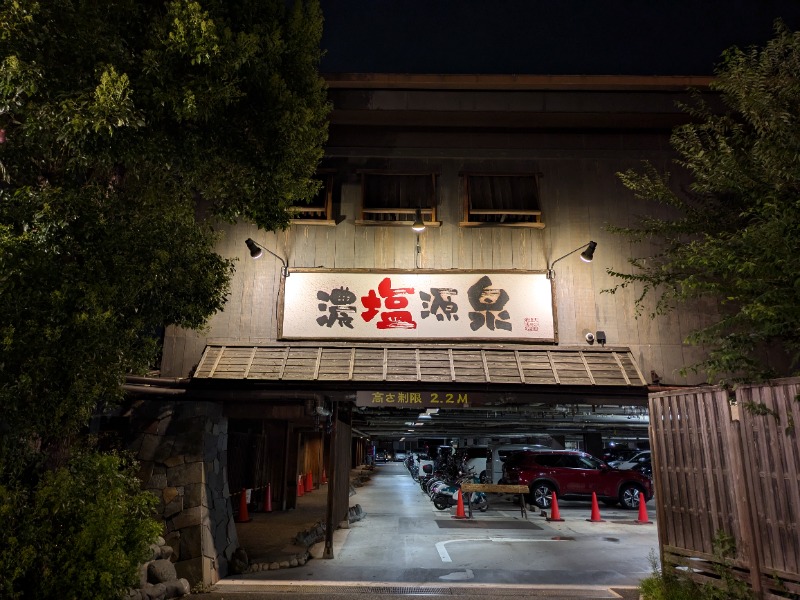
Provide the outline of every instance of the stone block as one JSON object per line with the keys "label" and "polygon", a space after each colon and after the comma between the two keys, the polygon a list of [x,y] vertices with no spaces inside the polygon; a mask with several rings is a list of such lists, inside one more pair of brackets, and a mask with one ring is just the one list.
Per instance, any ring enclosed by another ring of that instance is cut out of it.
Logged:
{"label": "stone block", "polygon": [[[184,438],[188,435],[193,434],[201,436],[205,430],[206,421],[205,417],[187,417],[174,421],[169,432],[170,434]],[[197,439],[203,439],[201,437]]]}
{"label": "stone block", "polygon": [[147,562],[139,566],[138,573],[138,588],[140,589],[144,587],[148,582],[147,578],[147,574],[149,562]]}
{"label": "stone block", "polygon": [[168,535],[165,542],[165,546],[170,547],[172,550],[170,558],[173,562],[177,562],[180,558],[180,537],[181,539],[180,531],[174,531]]}
{"label": "stone block", "polygon": [[205,485],[202,483],[194,483],[184,486],[184,506],[188,508],[197,506],[201,506],[204,493]]}
{"label": "stone block", "polygon": [[149,489],[156,490],[160,491],[167,487],[167,475],[164,473],[158,473],[154,472],[149,480],[145,483],[145,487]]}
{"label": "stone block", "polygon": [[187,486],[191,484],[202,483],[204,480],[204,471],[202,462],[196,462],[179,465],[171,468],[167,470],[167,475],[169,484],[175,486]]}
{"label": "stone block", "polygon": [[172,560],[174,555],[174,549],[170,546],[165,544],[165,545],[160,546],[161,554],[162,559]]}
{"label": "stone block", "polygon": [[223,548],[229,544],[231,540],[228,536],[228,524],[223,521],[216,521],[214,525],[214,548]]}
{"label": "stone block", "polygon": [[140,448],[138,449],[137,456],[138,460],[143,461],[151,461],[155,460],[157,450],[159,447],[163,439],[161,436],[150,434],[145,434],[141,436],[142,438],[142,442]]}
{"label": "stone block", "polygon": [[202,430],[192,429],[180,434],[176,439],[176,451],[184,453],[197,453],[202,452],[204,446],[205,434]]}
{"label": "stone block", "polygon": [[141,591],[147,596],[148,600],[165,600],[166,596],[166,589],[163,583],[156,584],[147,584],[143,587]]}
{"label": "stone block", "polygon": [[193,573],[197,573],[200,578],[193,580],[187,575],[182,575],[179,569],[179,576],[187,578],[191,586],[201,582],[206,585],[212,585],[218,581],[219,577],[213,559],[202,558],[192,559],[187,566],[186,570]]}
{"label": "stone block", "polygon": [[157,419],[153,419],[148,423],[141,428],[141,431],[146,434],[159,435],[159,422]]}
{"label": "stone block", "polygon": [[149,563],[147,571],[147,576],[148,582],[154,584],[161,583],[165,583],[171,580],[177,579],[177,573],[175,567],[171,561],[163,559],[159,559]]}
{"label": "stone block", "polygon": [[138,464],[140,465],[137,473],[137,477],[141,482],[145,482],[149,481],[152,476],[154,466],[151,461],[143,461]]}
{"label": "stone block", "polygon": [[169,467],[173,467],[182,464],[186,462],[184,455],[180,454],[179,455],[175,455],[168,458],[162,461],[165,466],[169,468]]}
{"label": "stone block", "polygon": [[175,487],[166,487],[162,489],[162,498],[165,503],[168,504],[173,500],[179,495],[178,489]]}
{"label": "stone block", "polygon": [[202,516],[200,507],[193,507],[184,510],[170,521],[172,525],[173,529],[177,529],[182,530],[191,526],[199,526],[201,522]]}
{"label": "stone block", "polygon": [[174,455],[174,447],[175,443],[173,439],[166,438],[161,438],[162,442],[155,451],[153,459],[155,461],[162,464],[167,460]]}
{"label": "stone block", "polygon": [[201,550],[203,555],[210,558],[215,558],[217,554],[213,533],[212,526],[208,525],[204,525],[201,529]]}
{"label": "stone block", "polygon": [[236,528],[235,522],[231,515],[228,519],[226,524],[227,530],[227,539],[231,540],[232,543],[238,543],[238,536]]}
{"label": "stone block", "polygon": [[171,518],[180,513],[184,510],[184,498],[179,495],[174,497],[172,501],[164,505],[163,509],[161,511],[163,518],[167,519]]}
{"label": "stone block", "polygon": [[175,579],[165,583],[166,599],[177,598],[190,594],[191,590],[188,580],[183,578],[179,579]]}
{"label": "stone block", "polygon": [[199,525],[193,527],[189,527],[181,530],[182,536],[181,534],[180,552],[181,556],[184,560],[202,556],[202,549],[201,544],[203,527]]}
{"label": "stone block", "polygon": [[201,556],[187,560],[183,560],[175,563],[176,572],[180,578],[186,578],[192,586],[203,581],[203,560]]}

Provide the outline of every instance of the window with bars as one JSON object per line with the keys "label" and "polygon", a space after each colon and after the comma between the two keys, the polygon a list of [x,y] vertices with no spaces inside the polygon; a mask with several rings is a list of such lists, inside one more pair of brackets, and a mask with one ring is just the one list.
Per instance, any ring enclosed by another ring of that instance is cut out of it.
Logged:
{"label": "window with bars", "polygon": [[293,215],[291,222],[295,224],[316,225],[336,225],[333,213],[333,202],[334,172],[318,172],[314,177],[323,183],[315,196],[309,203],[303,202],[298,202],[289,209]]}
{"label": "window with bars", "polygon": [[360,218],[356,220],[356,224],[367,225],[395,225],[410,226],[415,220],[418,209],[426,226],[431,227],[439,226],[436,213],[437,174],[428,172],[422,173],[402,173],[382,171],[360,171],[361,185],[361,205]]}
{"label": "window with bars", "polygon": [[477,173],[461,173],[464,218],[459,226],[507,226],[544,228],[541,210],[538,180],[539,174],[529,173],[511,174]]}

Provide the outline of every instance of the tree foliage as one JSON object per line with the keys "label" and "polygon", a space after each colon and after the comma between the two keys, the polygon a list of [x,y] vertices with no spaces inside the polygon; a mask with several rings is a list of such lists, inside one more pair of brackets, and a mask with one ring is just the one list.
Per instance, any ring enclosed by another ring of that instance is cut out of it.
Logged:
{"label": "tree foliage", "polygon": [[161,526],[149,518],[157,499],[152,494],[141,491],[136,483],[133,462],[127,457],[115,454],[76,453],[67,465],[46,473],[39,483],[30,490],[0,487],[0,514],[3,520],[0,549],[0,594],[4,598],[47,599],[56,598],[79,600],[121,598],[126,590],[138,584],[138,569],[151,555],[150,545],[161,530]]}
{"label": "tree foliage", "polygon": [[0,483],[6,498],[32,498],[48,476],[69,462],[69,448],[96,409],[120,400],[125,374],[144,372],[156,363],[160,331],[168,324],[197,329],[224,306],[234,264],[215,253],[214,219],[249,221],[268,231],[288,226],[291,204],[312,198],[319,185],[313,177],[326,139],[328,106],[324,83],[318,73],[322,19],[318,2],[298,0],[290,7],[282,0],[0,0]]}
{"label": "tree foliage", "polygon": [[150,366],[156,348],[149,335],[169,323],[196,329],[223,306],[233,265],[213,252],[214,232],[197,214],[198,205],[227,220],[246,219],[268,230],[287,226],[290,204],[311,197],[319,185],[312,177],[322,154],[328,108],[323,83],[317,72],[322,17],[315,1],[286,10],[283,0],[189,1],[4,0],[0,14],[0,161],[4,172],[0,190],[0,392],[6,424],[49,440],[75,432],[97,404],[118,398],[122,374]]}
{"label": "tree foliage", "polygon": [[651,255],[632,258],[633,273],[608,270],[622,281],[613,290],[634,284],[641,292],[636,302],[640,310],[649,294],[657,297],[654,314],[662,313],[693,299],[710,298],[720,302],[719,316],[714,322],[691,333],[687,341],[709,347],[708,359],[691,368],[705,371],[711,380],[756,380],[777,374],[767,355],[782,354],[795,369],[800,355],[800,213],[800,32],[792,32],[778,21],[773,39],[764,48],[727,49],[711,86],[725,104],[722,110],[713,107],[703,98],[686,110],[693,116],[692,122],[674,129],[670,140],[677,154],[676,163],[691,175],[692,182],[682,194],[670,187],[669,175],[658,172],[652,165],[618,174],[623,182],[640,200],[660,203],[674,209],[675,219],[644,217],[633,227],[612,229],[634,241],[650,240],[655,250]]}

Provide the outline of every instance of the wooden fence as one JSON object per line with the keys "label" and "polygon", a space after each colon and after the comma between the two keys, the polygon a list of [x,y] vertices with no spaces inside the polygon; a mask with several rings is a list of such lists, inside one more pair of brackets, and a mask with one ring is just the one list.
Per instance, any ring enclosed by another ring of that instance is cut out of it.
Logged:
{"label": "wooden fence", "polygon": [[[759,599],[797,598],[800,594],[800,448],[798,438],[800,423],[800,378],[775,380],[767,384],[742,387],[732,394],[718,388],[698,388],[650,395],[651,438],[662,566],[671,565],[684,570],[697,580],[723,587],[731,583],[749,586]],[[722,558],[713,543],[722,532],[735,543],[735,551],[727,558]]]}

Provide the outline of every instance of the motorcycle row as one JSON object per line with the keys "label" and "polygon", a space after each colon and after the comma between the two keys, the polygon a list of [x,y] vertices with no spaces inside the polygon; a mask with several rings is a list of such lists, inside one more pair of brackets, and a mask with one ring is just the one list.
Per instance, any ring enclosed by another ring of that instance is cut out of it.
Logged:
{"label": "motorcycle row", "polygon": [[[418,455],[410,454],[404,462],[414,480],[418,482],[423,492],[427,494],[438,510],[444,510],[457,505],[459,492],[463,483],[480,483],[479,477],[466,464],[466,459],[462,459],[452,456],[439,457],[433,464],[427,463],[423,464],[420,472],[420,460]],[[465,506],[471,506],[472,510],[483,512],[488,510],[488,496],[483,492],[462,493],[462,501]]]}

